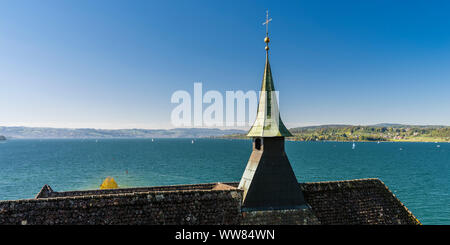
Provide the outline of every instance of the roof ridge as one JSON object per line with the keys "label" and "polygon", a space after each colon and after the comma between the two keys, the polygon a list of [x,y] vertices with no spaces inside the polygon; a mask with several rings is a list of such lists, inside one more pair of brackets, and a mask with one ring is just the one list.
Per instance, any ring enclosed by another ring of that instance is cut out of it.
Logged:
{"label": "roof ridge", "polygon": [[203,189],[183,190],[153,191],[137,192],[119,193],[97,194],[93,194],[74,196],[66,196],[50,197],[35,199],[30,199],[8,200],[0,200],[0,204],[11,203],[21,203],[49,201],[67,200],[74,199],[72,200],[81,199],[97,199],[106,198],[123,197],[141,195],[149,195],[153,194],[156,195],[161,194],[180,193],[184,194],[191,193],[200,192],[204,193],[209,192],[219,193],[221,192],[226,193],[224,192],[229,192],[242,191],[236,188],[234,189],[225,190]]}
{"label": "roof ridge", "polygon": [[384,184],[379,178],[362,178],[358,179],[342,180],[340,180],[325,181],[307,182],[303,182],[299,184],[322,184],[333,183],[346,182],[344,183],[351,182],[358,182],[370,180],[379,181]]}
{"label": "roof ridge", "polygon": [[386,189],[391,195],[392,198],[396,200],[401,207],[407,212],[408,216],[411,220],[414,223],[418,225],[422,225],[422,224],[417,218],[400,200],[388,187],[384,182],[380,180],[380,181]]}

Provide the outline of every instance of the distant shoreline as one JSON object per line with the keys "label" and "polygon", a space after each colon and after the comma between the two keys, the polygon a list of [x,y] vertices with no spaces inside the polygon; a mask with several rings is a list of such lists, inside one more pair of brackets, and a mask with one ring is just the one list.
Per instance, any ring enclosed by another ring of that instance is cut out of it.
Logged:
{"label": "distant shoreline", "polygon": [[[286,138],[286,141],[308,142],[347,142],[345,143],[352,142],[356,142],[354,143],[361,142],[367,142],[378,143],[376,142],[385,143],[394,143],[399,142],[405,143],[403,142],[418,143],[450,143],[450,141],[441,140],[441,141],[424,141],[404,140],[386,140],[382,141],[362,140],[356,141],[350,140],[346,141],[338,140],[301,140],[290,138]],[[234,137],[229,137],[225,136],[223,137],[212,137],[210,138],[219,139],[240,139],[244,140],[246,139],[250,139],[252,138]]]}
{"label": "distant shoreline", "polygon": [[[251,140],[251,137],[219,137],[216,136],[212,137],[201,137],[195,138],[191,137],[169,138],[150,138],[126,137],[104,138],[16,138],[8,139],[9,141],[24,140],[38,140],[42,141],[47,140],[152,140],[150,139],[159,140],[182,139],[190,140],[194,139],[198,140],[199,139],[212,139],[235,140]],[[286,138],[286,141],[305,142],[327,142],[350,143],[377,143],[378,141],[362,140],[358,141],[349,141],[327,140],[298,140],[290,138]],[[450,143],[450,141],[424,141],[402,140],[392,140],[390,141],[379,141],[380,143]]]}
{"label": "distant shoreline", "polygon": [[[386,123],[368,126],[340,125],[326,125],[291,128],[288,130],[295,136],[286,138],[290,141],[308,141],[359,142],[440,142],[450,142],[450,126],[432,125],[413,125],[391,124]],[[189,139],[204,138],[246,139],[247,130],[207,128],[177,128],[168,130],[128,129],[116,130],[94,129],[74,129],[56,128],[4,127],[0,126],[0,136],[4,136],[7,140],[14,139],[124,139],[146,139],[185,138]]]}

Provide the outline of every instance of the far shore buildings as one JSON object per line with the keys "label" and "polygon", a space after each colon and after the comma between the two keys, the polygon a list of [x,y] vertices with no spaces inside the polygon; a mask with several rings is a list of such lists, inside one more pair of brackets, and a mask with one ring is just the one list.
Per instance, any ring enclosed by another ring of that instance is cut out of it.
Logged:
{"label": "far shore buildings", "polygon": [[266,60],[256,121],[247,135],[253,138],[253,150],[240,182],[131,188],[57,192],[46,184],[34,199],[6,201],[0,201],[0,224],[13,224],[17,225],[40,224],[148,224],[157,225],[218,224],[236,225],[293,224],[304,225],[337,224],[421,224],[416,218],[395,196],[380,179],[364,179],[309,183],[298,183],[284,149],[284,139],[292,134],[284,125],[280,117],[269,60],[269,39],[268,34],[265,39],[266,47]]}

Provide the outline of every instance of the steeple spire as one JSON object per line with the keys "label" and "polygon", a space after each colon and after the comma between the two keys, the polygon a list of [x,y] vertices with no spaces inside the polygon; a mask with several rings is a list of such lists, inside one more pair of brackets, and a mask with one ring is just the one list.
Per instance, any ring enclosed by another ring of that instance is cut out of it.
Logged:
{"label": "steeple spire", "polygon": [[266,60],[261,89],[260,97],[256,119],[252,127],[246,136],[253,137],[281,137],[279,136],[288,137],[292,135],[282,122],[279,111],[278,106],[276,93],[275,89],[270,65],[269,60],[269,47],[268,45],[270,41],[268,34],[268,25],[272,18],[269,19],[268,11],[267,10],[266,21],[262,24],[266,26],[266,36],[264,40],[266,44],[265,51],[266,49]]}
{"label": "steeple spire", "polygon": [[[286,154],[284,145],[285,141],[285,137],[292,136],[281,120],[278,108],[277,98],[269,62],[269,44],[268,29],[266,25],[266,36],[264,40],[266,44],[266,60],[256,120],[247,135],[253,138],[253,150],[240,182],[238,188],[243,190],[243,197],[242,210],[250,211],[294,209],[302,209],[309,208],[305,201],[303,194]],[[270,21],[267,11],[265,24],[267,25]]]}

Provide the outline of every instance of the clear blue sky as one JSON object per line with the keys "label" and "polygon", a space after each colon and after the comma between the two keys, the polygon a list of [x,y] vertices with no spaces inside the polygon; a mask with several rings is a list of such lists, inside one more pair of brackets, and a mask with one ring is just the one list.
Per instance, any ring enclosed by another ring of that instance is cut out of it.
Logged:
{"label": "clear blue sky", "polygon": [[177,90],[193,91],[193,82],[203,82],[203,90],[259,90],[264,64],[264,28],[265,10],[269,9],[273,20],[270,27],[271,45],[271,64],[276,87],[280,92],[280,106],[283,119],[288,127],[332,123],[367,124],[386,122],[416,124],[450,124],[450,1],[444,1],[263,1],[113,1],[109,0],[83,1],[43,1],[0,0],[0,125],[114,128],[170,128],[170,113],[176,105],[170,103],[171,94]]}

